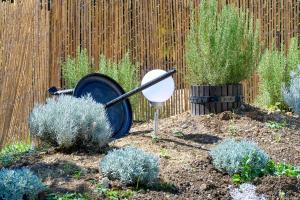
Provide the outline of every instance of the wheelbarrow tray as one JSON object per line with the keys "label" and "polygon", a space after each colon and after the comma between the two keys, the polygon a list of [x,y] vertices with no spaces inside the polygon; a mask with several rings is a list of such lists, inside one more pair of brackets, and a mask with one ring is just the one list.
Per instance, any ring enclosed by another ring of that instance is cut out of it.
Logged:
{"label": "wheelbarrow tray", "polygon": [[[117,98],[125,93],[123,89],[116,81],[109,77],[105,75],[98,73],[93,73],[83,77],[77,84],[73,92],[73,96],[78,97],[89,95],[98,103],[105,105],[112,100]],[[132,124],[132,110],[131,105],[128,99],[119,102],[113,106],[106,108],[107,116],[112,128],[113,133],[112,138],[117,139],[122,138],[128,134]]]}

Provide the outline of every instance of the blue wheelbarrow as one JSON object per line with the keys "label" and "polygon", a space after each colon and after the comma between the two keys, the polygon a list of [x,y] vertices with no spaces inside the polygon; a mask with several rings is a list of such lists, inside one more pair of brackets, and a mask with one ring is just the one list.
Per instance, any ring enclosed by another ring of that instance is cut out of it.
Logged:
{"label": "blue wheelbarrow", "polygon": [[132,115],[132,110],[130,102],[128,99],[131,96],[145,89],[150,87],[159,82],[173,75],[176,71],[176,69],[171,69],[164,74],[141,86],[130,91],[125,93],[123,89],[116,81],[109,77],[103,74],[97,73],[93,73],[83,77],[79,81],[74,89],[59,90],[55,87],[48,88],[48,92],[52,95],[56,95],[67,94],[72,95],[79,98],[88,94],[92,96],[95,101],[104,105],[107,113],[108,119],[111,125],[113,132],[112,138],[118,139],[123,137],[127,135],[132,125],[133,118]]}

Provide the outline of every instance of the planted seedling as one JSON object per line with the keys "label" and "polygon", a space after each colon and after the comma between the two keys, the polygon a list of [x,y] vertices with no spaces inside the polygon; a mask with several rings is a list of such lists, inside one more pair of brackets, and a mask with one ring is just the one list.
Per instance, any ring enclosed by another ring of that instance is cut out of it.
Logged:
{"label": "planted seedling", "polygon": [[124,199],[128,200],[132,199],[135,194],[135,192],[130,189],[125,190],[111,189],[104,188],[103,186],[99,185],[98,185],[95,191],[96,192],[110,200],[115,200]]}
{"label": "planted seedling", "polygon": [[231,120],[229,125],[227,129],[227,132],[232,136],[236,136],[238,132],[238,129],[236,125],[235,125],[233,120]]}
{"label": "planted seedling", "polygon": [[184,133],[180,131],[174,131],[173,134],[175,137],[183,137],[184,135]]}
{"label": "planted seedling", "polygon": [[161,158],[170,159],[171,158],[167,149],[163,148],[160,150],[160,156]]}
{"label": "planted seedling", "polygon": [[271,129],[281,129],[287,126],[285,125],[287,124],[286,121],[280,122],[272,121],[270,121],[266,123],[266,126]]}
{"label": "planted seedling", "polygon": [[88,196],[87,194],[83,194],[75,192],[76,193],[68,193],[64,194],[54,193],[51,194],[46,197],[46,200],[89,200]]}

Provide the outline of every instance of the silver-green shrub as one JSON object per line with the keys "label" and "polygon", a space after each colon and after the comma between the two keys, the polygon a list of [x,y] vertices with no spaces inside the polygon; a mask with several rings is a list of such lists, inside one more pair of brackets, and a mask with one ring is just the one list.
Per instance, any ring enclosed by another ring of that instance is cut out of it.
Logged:
{"label": "silver-green shrub", "polygon": [[104,106],[95,102],[90,96],[80,98],[76,98],[71,96],[67,96],[61,95],[57,99],[51,98],[47,99],[46,105],[41,105],[35,106],[29,118],[29,122],[31,134],[45,142],[52,144],[52,145],[67,149],[78,146],[96,148],[92,150],[96,150],[107,144],[110,140],[112,133],[108,120]]}
{"label": "silver-green shrub", "polygon": [[5,200],[17,200],[28,199],[32,200],[37,198],[38,193],[42,192],[45,188],[45,187],[39,178],[35,175],[28,169],[24,168],[20,169],[12,170],[5,169],[1,169],[0,172],[0,199]]}
{"label": "silver-green shrub", "polygon": [[159,171],[159,158],[151,154],[147,153],[142,150],[136,148],[130,147],[124,148],[110,151],[100,162],[100,170],[102,174],[112,180],[116,179],[121,181],[123,183],[128,185],[132,185],[136,184],[140,185],[145,185],[150,184],[154,182],[158,179]]}
{"label": "silver-green shrub", "polygon": [[263,150],[258,147],[256,143],[246,140],[237,141],[233,139],[227,139],[210,150],[210,153],[209,153],[212,158],[213,164],[218,170],[224,171],[232,175],[233,174],[241,172],[245,159],[247,159],[247,165],[250,166],[252,171],[258,171],[265,168],[266,164],[268,163],[269,157]]}
{"label": "silver-green shrub", "polygon": [[191,84],[198,85],[202,85],[206,84],[211,85],[217,85],[237,83],[249,77],[253,72],[260,55],[259,38],[258,23],[255,31],[254,27],[254,21],[252,16],[247,12],[242,11],[231,5],[226,5],[222,8],[218,8],[218,0],[202,0],[201,3],[200,8],[193,11],[190,22],[191,26],[186,42],[186,57],[188,73],[188,80]]}
{"label": "silver-green shrub", "polygon": [[290,80],[290,72],[296,70],[297,66],[300,62],[300,51],[298,47],[298,41],[296,38],[292,38],[290,44],[289,49],[281,48],[281,50],[277,50],[274,46],[270,49],[267,49],[264,53],[258,67],[258,71],[260,79],[259,90],[259,94],[257,102],[260,106],[268,108],[273,107],[276,105],[280,105],[280,108],[285,108],[284,100],[282,93],[282,84],[289,84]]}
{"label": "silver-green shrub", "polygon": [[298,72],[291,72],[291,76],[290,74],[291,79],[290,83],[287,85],[282,88],[283,96],[285,102],[289,107],[293,109],[293,111],[299,115],[300,115],[300,65],[298,65]]}

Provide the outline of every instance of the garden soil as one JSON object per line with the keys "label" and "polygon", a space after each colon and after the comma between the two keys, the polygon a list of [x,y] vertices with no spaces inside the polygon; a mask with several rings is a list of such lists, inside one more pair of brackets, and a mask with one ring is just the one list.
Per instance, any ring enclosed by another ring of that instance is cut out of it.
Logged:
{"label": "garden soil", "polygon": [[[135,146],[160,157],[160,177],[161,187],[141,189],[135,192],[134,199],[231,199],[228,187],[233,184],[230,176],[214,169],[209,156],[209,150],[219,142],[227,138],[247,138],[255,141],[277,162],[282,161],[296,165],[300,165],[300,119],[287,113],[269,113],[250,106],[244,106],[234,113],[228,112],[215,115],[193,116],[188,112],[165,119],[161,119],[159,123],[159,140],[152,141],[152,122],[146,123],[135,123],[129,136],[113,142],[101,153],[88,153],[79,151],[74,153],[63,153],[55,149],[49,149],[24,158],[11,168],[26,166],[33,170],[49,187],[52,192],[76,192],[86,193],[96,199],[103,199],[96,190],[98,184],[102,179],[98,168],[99,162],[108,150],[128,146]],[[263,193],[267,199],[300,199],[300,183],[297,179],[285,177],[272,177],[268,176],[254,180],[258,193]],[[267,125],[269,121],[279,121],[285,123],[284,127],[275,128]],[[127,190],[127,188],[114,181],[109,183],[110,187],[117,190]]]}

